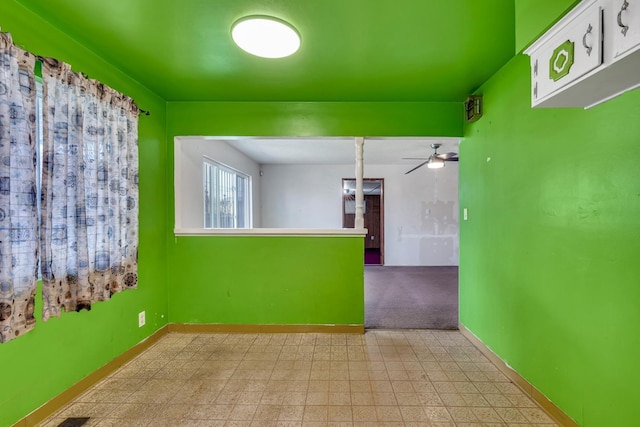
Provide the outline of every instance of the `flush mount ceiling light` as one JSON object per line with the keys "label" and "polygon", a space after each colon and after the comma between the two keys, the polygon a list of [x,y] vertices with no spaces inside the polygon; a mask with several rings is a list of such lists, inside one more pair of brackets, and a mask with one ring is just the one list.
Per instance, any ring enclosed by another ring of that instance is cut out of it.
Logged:
{"label": "flush mount ceiling light", "polygon": [[300,37],[297,31],[289,24],[279,19],[268,16],[248,16],[235,22],[232,27],[232,37],[235,43],[242,49],[249,53],[260,57],[269,58],[280,58],[288,56],[296,52],[300,46]]}

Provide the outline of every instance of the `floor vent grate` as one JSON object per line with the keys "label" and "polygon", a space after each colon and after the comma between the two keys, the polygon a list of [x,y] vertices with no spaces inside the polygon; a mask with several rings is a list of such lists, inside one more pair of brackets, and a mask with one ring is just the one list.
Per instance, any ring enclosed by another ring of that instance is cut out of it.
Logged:
{"label": "floor vent grate", "polygon": [[58,425],[58,427],[79,427],[84,425],[90,418],[88,417],[72,417],[65,419],[63,422]]}

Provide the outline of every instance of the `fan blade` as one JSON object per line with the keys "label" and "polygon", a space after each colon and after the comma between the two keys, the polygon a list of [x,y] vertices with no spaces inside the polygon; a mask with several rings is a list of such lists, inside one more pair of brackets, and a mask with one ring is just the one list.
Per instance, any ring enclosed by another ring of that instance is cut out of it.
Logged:
{"label": "fan blade", "polygon": [[427,158],[427,160],[410,170],[405,173],[406,174],[408,174],[414,171],[419,168],[428,163],[429,160]]}
{"label": "fan blade", "polygon": [[450,152],[446,153],[438,154],[435,156],[444,160],[448,160],[450,158],[457,157],[458,155],[458,153]]}
{"label": "fan blade", "polygon": [[444,159],[442,160],[449,161],[458,162],[459,160],[459,158],[458,157],[455,157],[451,158]]}

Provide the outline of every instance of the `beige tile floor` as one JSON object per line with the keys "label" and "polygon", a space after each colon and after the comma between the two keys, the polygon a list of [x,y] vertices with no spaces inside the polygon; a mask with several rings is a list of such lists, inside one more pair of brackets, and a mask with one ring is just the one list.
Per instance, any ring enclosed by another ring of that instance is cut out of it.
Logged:
{"label": "beige tile floor", "polygon": [[132,361],[63,408],[43,424],[48,427],[57,426],[68,417],[91,417],[85,425],[98,426],[336,426],[536,426],[555,426],[554,421],[492,364],[458,331],[373,331],[361,335],[323,334],[192,334],[170,333]]}

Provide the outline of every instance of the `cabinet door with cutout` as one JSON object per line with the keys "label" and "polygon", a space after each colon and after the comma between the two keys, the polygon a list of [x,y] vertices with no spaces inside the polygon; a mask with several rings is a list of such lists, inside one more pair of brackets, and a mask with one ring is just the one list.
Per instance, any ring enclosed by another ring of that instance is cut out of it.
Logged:
{"label": "cabinet door with cutout", "polygon": [[577,14],[540,45],[535,52],[531,52],[532,88],[532,102],[533,106],[551,96],[572,82],[593,70],[602,64],[602,7],[597,3],[593,3],[589,7]]}

